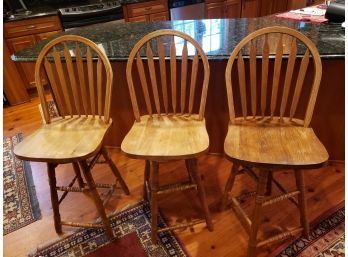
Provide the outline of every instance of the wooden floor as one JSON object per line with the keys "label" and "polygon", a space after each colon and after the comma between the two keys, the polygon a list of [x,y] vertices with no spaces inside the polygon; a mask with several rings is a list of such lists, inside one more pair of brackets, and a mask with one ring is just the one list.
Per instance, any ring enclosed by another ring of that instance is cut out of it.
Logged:
{"label": "wooden floor", "polygon": [[[247,236],[233,212],[229,209],[223,212],[219,211],[218,206],[231,165],[230,162],[217,155],[209,155],[199,158],[198,167],[204,179],[209,205],[211,210],[215,228],[214,232],[209,232],[204,225],[198,225],[190,229],[177,230],[176,234],[191,256],[203,257],[245,256],[247,241]],[[36,248],[58,238],[54,230],[52,212],[45,163],[31,163],[34,180],[42,214],[42,219],[14,232],[4,236],[4,257],[23,257]],[[335,163],[328,167],[318,170],[310,170],[305,173],[305,180],[307,184],[307,195],[309,211],[309,217],[311,221],[333,207],[344,201],[344,164]],[[118,149],[109,149],[112,157],[118,167],[130,189],[132,196],[126,196],[119,193],[113,196],[106,207],[109,214],[142,200],[142,190],[144,161],[127,159]],[[4,108],[4,136],[9,136],[21,132],[26,136],[33,132],[41,123],[41,119],[38,109],[38,99],[33,99],[32,102],[15,107]],[[160,198],[160,209],[166,220],[171,223],[199,217],[200,204],[195,191],[188,191],[162,196]],[[267,208],[262,219],[262,231],[259,235],[261,239],[278,231],[297,226],[299,221],[297,209],[288,201],[284,201],[277,205],[273,205]],[[78,193],[70,193],[61,206],[61,214],[63,219],[78,221],[88,221],[96,219],[97,215],[92,200],[85,195]],[[183,162],[174,162],[160,165],[160,183],[166,183],[186,178],[185,166]],[[242,175],[237,177],[233,193],[246,192],[254,191],[255,187],[252,180]],[[57,174],[58,183],[67,183],[74,176],[70,165],[62,165],[58,167]],[[103,163],[95,166],[93,174],[96,181],[108,182],[111,173]],[[276,174],[276,178],[283,182],[289,189],[294,188],[294,179],[291,171],[281,171]],[[278,245],[270,245],[259,250],[259,256],[266,256]],[[250,215],[253,205],[253,198],[247,198],[242,205]],[[73,228],[64,227],[64,231],[68,233],[73,232]]]}

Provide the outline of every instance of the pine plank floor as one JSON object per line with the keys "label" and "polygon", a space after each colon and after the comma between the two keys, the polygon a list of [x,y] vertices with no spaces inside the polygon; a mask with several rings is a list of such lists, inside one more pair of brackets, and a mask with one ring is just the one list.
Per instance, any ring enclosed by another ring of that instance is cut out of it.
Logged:
{"label": "pine plank floor", "polygon": [[[221,212],[219,208],[219,202],[232,164],[219,155],[206,155],[198,160],[198,167],[204,179],[208,201],[211,210],[215,228],[214,232],[209,232],[202,223],[189,229],[176,230],[176,234],[192,257],[240,257],[245,256],[247,245],[247,235],[231,209]],[[23,257],[36,248],[58,238],[54,230],[48,183],[46,172],[46,165],[42,163],[31,163],[34,180],[42,214],[42,219],[3,237],[4,257]],[[309,219],[312,220],[344,201],[344,163],[335,162],[326,168],[318,170],[308,170],[305,175],[309,213]],[[142,199],[142,190],[144,162],[139,160],[131,160],[123,155],[118,148],[108,149],[131,191],[131,196],[126,196],[118,192],[111,198],[106,207],[108,214],[134,204]],[[9,136],[21,132],[26,136],[34,131],[41,125],[41,119],[38,109],[39,100],[35,97],[31,102],[17,106],[4,108],[3,121],[3,136]],[[195,191],[187,191],[160,196],[159,204],[161,212],[169,224],[201,217],[199,201]],[[288,200],[266,208],[262,221],[262,226],[259,235],[260,239],[267,237],[285,229],[297,226],[299,222],[299,215],[295,207]],[[88,221],[95,220],[98,216],[91,199],[85,195],[71,192],[61,206],[61,215],[63,219],[74,221]],[[160,184],[168,183],[172,181],[184,180],[187,176],[183,162],[173,162],[160,165]],[[241,192],[250,192],[255,190],[255,185],[248,176],[237,176],[233,194],[237,195]],[[93,171],[94,180],[102,183],[110,182],[111,173],[105,164],[98,164]],[[60,165],[57,171],[57,181],[61,184],[69,183],[73,176],[73,172],[70,165]],[[292,171],[279,171],[276,176],[288,189],[293,189],[295,184]],[[266,246],[258,250],[258,256],[265,256],[280,244]],[[253,204],[252,198],[246,198],[242,205],[250,215]],[[63,227],[64,232],[69,233],[74,232],[75,228]],[[277,194],[277,190],[274,190],[273,194]]]}

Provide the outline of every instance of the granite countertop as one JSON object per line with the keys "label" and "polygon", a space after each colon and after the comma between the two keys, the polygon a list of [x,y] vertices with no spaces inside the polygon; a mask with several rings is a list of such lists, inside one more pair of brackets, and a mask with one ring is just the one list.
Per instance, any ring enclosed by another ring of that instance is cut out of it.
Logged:
{"label": "granite countertop", "polygon": [[[246,36],[257,29],[270,26],[284,26],[296,29],[310,38],[316,45],[322,58],[344,58],[345,54],[345,33],[340,24],[331,23],[317,24],[280,19],[272,16],[258,18],[194,20],[179,21],[136,23],[119,23],[111,22],[72,29],[66,32],[59,33],[55,37],[65,34],[74,34],[83,36],[101,45],[105,50],[106,54],[111,61],[126,61],[132,48],[139,39],[150,32],[161,29],[175,29],[186,33],[196,39],[203,49],[210,60],[225,60],[229,58],[230,54],[238,43]],[[15,61],[32,62],[36,60],[41,49],[50,39],[42,41],[38,44],[15,53],[11,58]],[[300,46],[297,53],[300,55],[304,54],[304,50]],[[276,44],[277,40],[270,40],[271,44]],[[259,51],[257,56],[262,56]]]}
{"label": "granite countertop", "polygon": [[[96,3],[114,1],[112,0],[102,0],[104,1],[96,0],[80,0],[72,3],[60,4],[48,4],[44,2],[39,5],[29,6],[28,9],[31,12],[28,14],[17,14],[12,17],[8,16],[4,16],[4,22],[16,21],[21,20],[34,18],[54,15],[58,15],[58,9],[63,8],[78,6],[94,4]],[[119,0],[122,6],[123,5],[150,1],[152,0]]]}

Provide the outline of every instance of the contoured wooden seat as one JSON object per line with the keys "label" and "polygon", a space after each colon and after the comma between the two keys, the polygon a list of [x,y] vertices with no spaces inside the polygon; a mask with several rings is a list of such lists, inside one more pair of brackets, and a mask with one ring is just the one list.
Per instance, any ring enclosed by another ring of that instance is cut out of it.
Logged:
{"label": "contoured wooden seat", "polygon": [[[112,172],[120,184],[125,193],[129,195],[129,191],[118,170],[103,146],[104,138],[112,122],[109,116],[113,75],[111,66],[106,56],[95,43],[83,37],[72,35],[65,35],[52,40],[40,52],[35,69],[35,80],[41,104],[45,124],[31,135],[27,137],[15,147],[14,152],[18,158],[31,161],[47,162],[52,204],[54,213],[55,229],[58,234],[62,233],[62,225],[88,227],[104,228],[111,238],[113,234],[109,221],[106,216],[103,204],[96,189],[98,187],[110,189],[108,196],[115,190],[116,184],[101,184],[95,183],[91,174],[91,170],[101,154],[110,167]],[[59,212],[59,205],[65,197],[68,192],[84,192],[89,190],[104,224],[81,223],[62,221]],[[66,163],[72,163],[76,175],[69,186],[57,186],[55,175],[56,165]],[[51,119],[47,103],[47,96],[45,95],[41,75],[44,68],[49,81],[51,94],[61,117]],[[57,190],[65,191],[59,200]],[[77,179],[78,187],[72,186]],[[85,180],[81,177],[81,167]]]}
{"label": "contoured wooden seat", "polygon": [[[135,119],[133,126],[122,142],[121,149],[128,157],[146,160],[144,175],[144,199],[151,199],[152,231],[152,242],[156,243],[158,230],[157,225],[157,219],[158,205],[157,200],[158,194],[167,193],[193,188],[198,190],[208,228],[212,230],[213,228],[202,182],[196,168],[196,158],[207,152],[209,145],[209,138],[205,127],[204,112],[209,79],[209,67],[207,59],[202,49],[196,41],[189,36],[181,32],[173,30],[158,30],[145,36],[135,45],[130,54],[126,70],[127,78]],[[180,159],[185,160],[189,175],[189,180],[185,183],[162,187],[158,184],[159,170],[159,163]],[[168,229],[175,229],[193,225],[203,221],[198,220],[189,223],[179,224]],[[199,70],[205,74],[198,80],[197,75]],[[193,57],[189,59],[189,50]],[[200,68],[200,59],[203,66]],[[166,76],[170,74],[170,80]],[[148,61],[143,61],[144,57]],[[149,198],[147,193],[151,193]],[[178,52],[181,56],[177,57]]]}
{"label": "contoured wooden seat", "polygon": [[[284,27],[270,27],[255,31],[243,39],[232,52],[227,65],[225,75],[230,121],[224,145],[225,156],[234,163],[226,185],[221,207],[225,208],[236,176],[239,172],[244,172],[252,177],[257,183],[255,206],[251,219],[248,218],[235,197],[232,197],[232,207],[249,235],[248,252],[247,256],[255,256],[257,247],[286,238],[300,232],[307,236],[309,232],[303,175],[303,169],[319,168],[325,165],[328,159],[328,153],[313,131],[309,126],[312,116],[322,74],[322,68],[319,54],[315,46],[306,36],[295,30]],[[298,206],[301,214],[301,226],[274,236],[269,239],[258,242],[257,234],[263,207],[276,203],[285,199],[289,199]],[[284,169],[294,169],[297,188],[294,192],[287,192],[280,183],[273,178],[272,172]],[[271,197],[273,181],[285,195]],[[312,77],[307,76],[309,68],[314,70]],[[298,106],[307,111],[302,113]],[[298,54],[299,49],[304,53]],[[294,197],[298,195],[298,202]],[[261,60],[256,59],[258,54]]]}

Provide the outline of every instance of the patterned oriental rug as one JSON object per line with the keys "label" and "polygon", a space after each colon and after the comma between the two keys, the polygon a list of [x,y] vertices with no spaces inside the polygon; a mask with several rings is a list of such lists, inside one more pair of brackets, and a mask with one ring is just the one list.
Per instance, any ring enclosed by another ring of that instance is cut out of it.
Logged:
{"label": "patterned oriental rug", "polygon": [[[28,256],[32,257],[79,257],[83,256],[90,257],[144,257],[148,256],[153,257],[183,257],[188,256],[186,252],[175,237],[173,233],[169,231],[158,234],[159,238],[159,244],[154,246],[151,242],[150,208],[147,202],[143,201],[118,213],[114,214],[110,217],[111,225],[113,229],[114,239],[110,241],[102,229],[81,229],[77,232],[58,241],[49,243],[44,246],[38,248]],[[159,217],[159,227],[167,227],[160,214]]]}
{"label": "patterned oriental rug", "polygon": [[13,147],[24,138],[21,133],[14,136],[3,138],[3,225],[4,235],[14,231],[23,227],[41,218],[41,214],[38,201],[37,199],[29,162],[22,161],[16,158],[13,153]]}
{"label": "patterned oriental rug", "polygon": [[309,239],[304,238],[302,236],[294,241],[285,243],[273,252],[269,257],[339,257],[345,257],[345,219],[344,206],[339,208],[333,213],[326,215],[325,214],[326,218],[321,220],[311,231]]}

